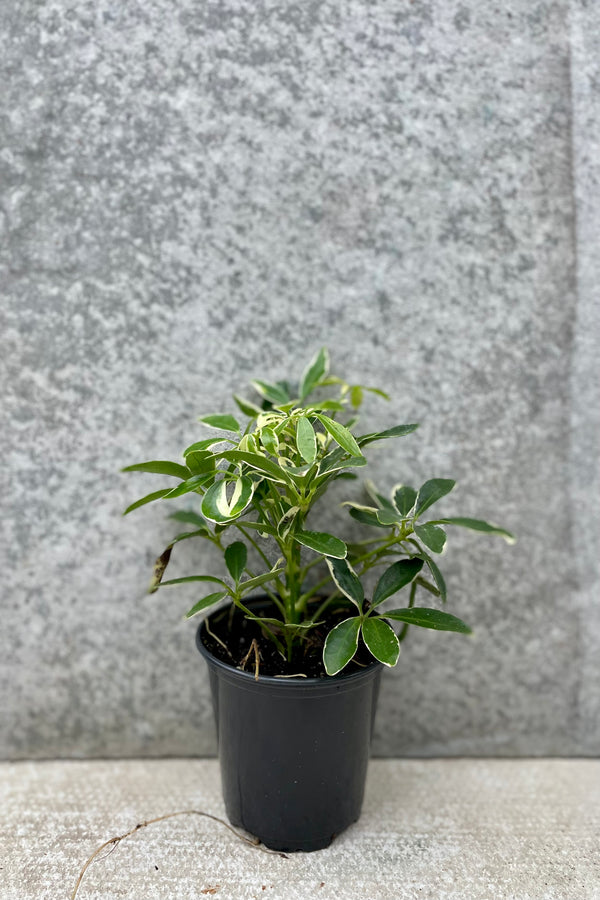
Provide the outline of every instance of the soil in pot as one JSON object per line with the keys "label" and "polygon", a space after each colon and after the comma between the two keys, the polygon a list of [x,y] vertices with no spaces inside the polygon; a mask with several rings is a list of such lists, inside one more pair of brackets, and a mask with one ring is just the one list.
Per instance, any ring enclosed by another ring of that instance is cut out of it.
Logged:
{"label": "soil in pot", "polygon": [[[323,647],[328,632],[340,622],[356,612],[354,608],[334,603],[319,619],[320,624],[311,630],[297,649],[293,659],[289,662],[282,657],[272,640],[265,635],[259,623],[246,617],[244,613],[236,607],[220,610],[210,616],[203,634],[203,643],[210,653],[223,662],[246,671],[256,672],[256,649],[259,655],[258,673],[262,676],[286,676],[301,675],[312,678],[327,678],[322,659]],[[349,675],[375,663],[372,656],[364,645],[361,638],[355,658],[344,668],[344,674]],[[280,615],[275,607],[263,598],[260,603],[260,615],[270,617]],[[321,601],[317,599],[314,603],[316,611]]]}

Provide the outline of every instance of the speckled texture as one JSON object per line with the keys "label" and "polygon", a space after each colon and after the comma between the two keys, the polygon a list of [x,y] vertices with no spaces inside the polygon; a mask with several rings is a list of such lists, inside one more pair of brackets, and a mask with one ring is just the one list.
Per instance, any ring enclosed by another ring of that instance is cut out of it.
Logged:
{"label": "speckled texture", "polygon": [[[193,625],[180,620],[194,591],[143,596],[152,561],[173,533],[162,508],[147,508],[123,520],[118,515],[129,500],[162,485],[160,477],[118,474],[119,466],[147,458],[169,458],[202,433],[195,416],[226,408],[228,395],[254,376],[283,377],[326,342],[337,370],[391,389],[393,403],[373,400],[367,426],[422,421],[419,434],[373,452],[373,475],[379,483],[454,475],[460,488],[442,509],[496,519],[520,535],[516,548],[475,535],[453,535],[445,564],[452,610],[477,627],[474,639],[424,632],[411,636],[398,669],[385,675],[373,752],[383,755],[598,753],[598,720],[597,588],[590,562],[598,513],[590,510],[589,461],[597,446],[598,396],[590,377],[598,338],[589,331],[596,260],[591,191],[598,190],[593,146],[586,150],[594,88],[592,6],[562,2],[430,2],[214,3],[27,2],[4,5],[5,25],[0,36],[0,130],[2,329],[2,627],[0,631],[0,757],[211,754],[216,749],[206,678],[193,644]],[[214,560],[206,550],[181,547],[176,554],[180,573],[201,570]],[[575,198],[580,202],[579,235],[586,247],[576,254]],[[320,527],[330,527],[336,511],[328,506]]]}
{"label": "speckled texture", "polygon": [[[114,900],[127,897],[161,900],[214,896],[222,900],[305,900],[314,896],[322,900],[415,900],[598,900],[600,896],[600,858],[598,847],[600,796],[600,760],[452,760],[404,761],[381,760],[371,762],[362,817],[322,852],[289,854],[286,860],[243,844],[220,824],[199,817],[179,817],[149,826],[121,843],[111,854],[89,867],[77,900]],[[190,807],[224,817],[216,760],[30,763],[0,765],[0,791],[3,812],[0,836],[1,900],[50,900],[70,896],[83,863],[104,841],[132,829],[138,822]]]}
{"label": "speckled texture", "polygon": [[571,36],[573,136],[577,233],[577,313],[571,377],[571,494],[575,511],[573,518],[577,525],[577,606],[582,610],[582,663],[579,698],[580,717],[586,724],[581,737],[581,748],[595,755],[600,755],[600,675],[598,669],[600,641],[600,519],[597,500],[600,495],[600,375],[599,354],[600,322],[600,258],[598,252],[600,229],[600,14],[598,7],[583,0],[575,0],[571,10]]}

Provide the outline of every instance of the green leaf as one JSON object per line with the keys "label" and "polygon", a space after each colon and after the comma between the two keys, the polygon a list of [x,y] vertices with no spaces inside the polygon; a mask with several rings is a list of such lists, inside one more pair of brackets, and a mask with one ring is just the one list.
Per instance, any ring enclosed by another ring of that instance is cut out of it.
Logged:
{"label": "green leaf", "polygon": [[392,493],[394,505],[402,516],[405,517],[409,515],[413,508],[417,497],[417,491],[412,487],[405,485],[398,485],[396,488],[392,489]]}
{"label": "green leaf", "polygon": [[482,520],[462,517],[455,517],[437,520],[426,524],[437,525],[455,525],[474,530],[487,533],[500,535],[510,544],[515,544],[516,538],[510,532],[500,527]]}
{"label": "green leaf", "polygon": [[352,405],[356,410],[360,407],[363,401],[363,388],[359,385],[353,385],[350,390],[350,400]]}
{"label": "green leaf", "polygon": [[445,581],[441,572],[434,560],[421,548],[420,553],[421,557],[426,561],[440,594],[441,601],[446,602],[447,592]]}
{"label": "green leaf", "polygon": [[341,592],[353,602],[361,613],[364,600],[364,594],[363,587],[358,577],[346,559],[332,558],[327,558],[326,561],[331,573],[334,582]]}
{"label": "green leaf", "polygon": [[184,583],[201,582],[210,582],[217,583],[226,588],[228,588],[224,581],[216,577],[205,575],[193,575],[173,579],[161,582],[160,587]]}
{"label": "green leaf", "polygon": [[277,533],[276,529],[272,526],[264,522],[244,521],[244,528],[247,529],[256,530],[262,538],[266,536],[266,535],[276,537]]}
{"label": "green leaf", "polygon": [[376,527],[388,527],[379,520],[378,516],[380,509],[351,501],[344,501],[341,505],[350,507],[350,514],[355,520],[368,525]]}
{"label": "green leaf", "polygon": [[266,451],[274,455],[278,455],[279,445],[279,441],[275,432],[272,428],[266,426],[260,430],[260,436],[261,442]]}
{"label": "green leaf", "polygon": [[378,396],[387,401],[390,401],[390,396],[384,391],[378,388],[374,387],[363,386],[363,390],[374,394]]}
{"label": "green leaf", "polygon": [[207,483],[213,480],[214,476],[213,472],[194,475],[178,485],[177,487],[169,491],[165,498],[171,498],[178,497],[190,492],[195,491]]}
{"label": "green leaf", "polygon": [[443,576],[437,564],[429,556],[427,559],[427,564],[430,570],[440,594],[441,601],[446,602],[447,592],[446,584]]}
{"label": "green leaf", "polygon": [[240,583],[238,587],[240,593],[244,594],[262,585],[263,584],[276,579],[286,571],[282,568],[278,568],[246,580]]}
{"label": "green leaf", "polygon": [[414,607],[384,611],[381,615],[388,619],[437,630],[450,631],[468,634],[472,631],[461,619],[445,612],[434,609]]}
{"label": "green leaf", "polygon": [[297,542],[325,556],[329,556],[341,559],[346,557],[347,551],[345,543],[338,538],[326,533],[307,531],[296,531],[293,536]]}
{"label": "green leaf", "polygon": [[167,488],[153,492],[139,499],[127,507],[122,515],[126,515],[132,511],[146,504],[165,497],[169,494],[171,489]]}
{"label": "green leaf", "polygon": [[339,423],[325,415],[320,413],[315,413],[315,417],[319,420],[329,434],[346,452],[355,457],[362,457],[361,450],[356,440],[349,430]]}
{"label": "green leaf", "polygon": [[419,490],[416,502],[414,517],[417,518],[427,509],[452,490],[457,482],[451,479],[431,479],[424,483]]}
{"label": "green leaf", "polygon": [[431,523],[428,523],[414,526],[414,531],[418,538],[431,550],[436,553],[441,553],[444,547],[446,540],[446,535],[443,529]]}
{"label": "green leaf", "polygon": [[260,429],[266,426],[273,427],[284,425],[286,421],[286,415],[276,410],[271,409],[262,412],[257,418],[256,427]]}
{"label": "green leaf", "polygon": [[403,436],[407,435],[413,432],[419,427],[418,424],[408,424],[406,425],[399,425],[382,432],[367,434],[357,438],[357,442],[361,448],[362,447],[379,440]]}
{"label": "green leaf", "polygon": [[281,467],[285,472],[298,477],[304,477],[311,469],[311,464],[305,464],[301,466],[294,466],[289,464],[288,460],[284,457],[278,457],[278,461]]}
{"label": "green leaf", "polygon": [[255,437],[254,434],[245,434],[241,439],[238,444],[237,449],[240,451],[255,453],[263,452],[259,450],[259,446]]}
{"label": "green leaf", "polygon": [[209,427],[220,430],[240,433],[240,426],[236,419],[231,415],[227,414],[214,414],[201,417],[199,421]]}
{"label": "green leaf", "polygon": [[305,406],[305,411],[311,414],[317,411],[323,411],[321,410],[343,412],[347,408],[341,402],[331,399],[325,399],[322,401],[313,403],[306,407]]}
{"label": "green leaf", "polygon": [[313,358],[304,372],[301,379],[300,386],[300,398],[302,402],[327,374],[329,370],[329,357],[327,348],[322,347]]}
{"label": "green leaf", "polygon": [[364,483],[364,487],[367,493],[379,508],[387,508],[385,509],[395,510],[395,507],[391,500],[390,500],[378,492],[375,485],[370,479],[366,479]]}
{"label": "green leaf", "polygon": [[260,472],[264,473],[272,479],[282,482],[292,483],[290,478],[279,465],[265,456],[248,452],[232,450],[221,454],[223,458],[230,462],[242,462]]}
{"label": "green leaf", "polygon": [[361,467],[367,464],[366,458],[362,456],[349,456],[345,450],[341,447],[337,447],[325,456],[321,461],[319,465],[319,477],[326,475],[332,472],[340,470],[349,467]]}
{"label": "green leaf", "polygon": [[171,542],[169,546],[173,546],[177,543],[191,538],[201,536],[206,537],[209,533],[207,528],[205,524],[202,529],[197,530],[178,534]]}
{"label": "green leaf", "polygon": [[157,460],[131,465],[126,467],[121,470],[123,472],[137,471],[174,476],[184,480],[188,478],[190,474],[189,470],[184,466],[174,462],[161,460]]}
{"label": "green leaf", "polygon": [[360,523],[375,527],[383,528],[388,527],[380,522],[377,516],[378,510],[367,507],[363,507],[357,504],[346,504],[352,507],[349,510],[351,517]]}
{"label": "green leaf", "polygon": [[306,462],[310,464],[315,460],[317,450],[316,437],[313,427],[308,418],[304,417],[298,418],[296,434],[296,442],[299,453]]}
{"label": "green leaf", "polygon": [[186,613],[184,618],[188,619],[207,608],[215,604],[227,596],[227,592],[216,592],[218,593],[213,593],[206,596],[199,601]]}
{"label": "green leaf", "polygon": [[273,384],[259,380],[253,380],[251,383],[257,392],[268,401],[277,407],[290,401],[290,398],[288,393],[281,384]]}
{"label": "green leaf", "polygon": [[234,393],[233,398],[238,407],[243,414],[253,419],[263,411],[256,405],[245,399],[235,394]]}
{"label": "green leaf", "polygon": [[356,653],[361,622],[361,618],[357,616],[342,621],[329,632],[326,639],[323,652],[323,661],[327,675],[335,675],[344,668]]}
{"label": "green leaf", "polygon": [[188,468],[195,475],[200,474],[204,474],[215,471],[215,456],[209,451],[190,451],[185,457]]}
{"label": "green leaf", "polygon": [[373,596],[372,607],[377,606],[411,582],[420,571],[423,565],[423,560],[416,558],[397,561],[392,564],[381,576],[376,586]]}
{"label": "green leaf", "polygon": [[422,587],[437,597],[440,597],[440,592],[437,587],[433,585],[420,575],[415,579],[415,583]]}
{"label": "green leaf", "polygon": [[201,529],[208,530],[205,520],[197,513],[191,510],[181,510],[170,514],[169,518],[177,521],[195,525]]}
{"label": "green leaf", "polygon": [[237,518],[247,506],[251,499],[255,488],[255,482],[244,475],[233,480],[233,491],[229,497],[228,492],[230,482],[224,479],[215,482],[207,491],[202,500],[202,511],[204,516],[211,521],[222,524]]}
{"label": "green leaf", "polygon": [[226,441],[232,442],[229,438],[213,437],[208,439],[196,442],[185,449],[182,454],[185,458],[189,454],[197,451],[202,452],[210,448],[216,444],[224,443]]}
{"label": "green leaf", "polygon": [[397,511],[387,508],[376,510],[376,515],[378,520],[382,525],[387,526],[395,525],[401,521],[402,517]]}
{"label": "green leaf", "polygon": [[286,538],[294,524],[297,516],[300,511],[299,506],[294,506],[286,511],[277,524],[277,534],[282,540]]}
{"label": "green leaf", "polygon": [[393,629],[379,617],[367,617],[362,624],[362,636],[365,644],[374,657],[388,667],[392,667],[397,663],[400,651],[399,641]]}
{"label": "green leaf", "polygon": [[247,558],[247,549],[244,543],[240,541],[236,541],[228,546],[225,550],[224,557],[226,566],[232,578],[237,585],[245,569]]}

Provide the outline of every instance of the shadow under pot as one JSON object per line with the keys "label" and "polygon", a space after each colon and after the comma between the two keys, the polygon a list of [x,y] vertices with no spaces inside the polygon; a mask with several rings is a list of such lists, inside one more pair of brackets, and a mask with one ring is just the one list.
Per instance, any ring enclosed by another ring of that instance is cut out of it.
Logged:
{"label": "shadow under pot", "polygon": [[[216,723],[224,802],[230,822],[257,836],[268,848],[284,851],[313,851],[327,847],[336,836],[360,817],[382,666],[376,662],[350,674],[316,678],[287,678],[255,675],[220,660],[205,646],[206,628],[203,620],[196,633],[197,647],[208,664],[213,706]],[[253,613],[268,607],[268,599],[251,603]]]}

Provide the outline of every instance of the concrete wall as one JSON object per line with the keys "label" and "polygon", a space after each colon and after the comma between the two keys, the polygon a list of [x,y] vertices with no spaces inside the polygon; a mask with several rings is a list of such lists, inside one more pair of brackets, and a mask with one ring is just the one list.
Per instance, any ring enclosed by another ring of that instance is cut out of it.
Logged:
{"label": "concrete wall", "polygon": [[[369,428],[416,420],[423,424],[418,434],[373,451],[373,477],[380,483],[450,475],[460,482],[443,511],[493,518],[519,534],[516,547],[473,534],[452,534],[444,563],[451,610],[476,626],[474,639],[431,632],[412,633],[398,668],[385,674],[374,749],[378,755],[596,755],[600,746],[598,558],[598,252],[600,16],[590,2],[391,2],[153,2],[126,5],[112,1],[23,3],[3,7],[0,179],[2,184],[0,270],[2,281],[2,623],[0,633],[0,756],[11,757],[210,754],[215,748],[206,674],[194,646],[194,624],[180,620],[194,591],[143,595],[152,561],[174,532],[160,505],[120,518],[125,503],[164,483],[159,477],[118,474],[120,466],[148,458],[173,458],[201,433],[197,415],[229,408],[229,395],[255,376],[278,378],[297,371],[320,344],[328,343],[337,372],[390,388],[392,403],[374,400],[365,415]],[[178,572],[200,571],[214,560],[205,548],[180,547]],[[326,509],[321,527],[331,527],[336,510]]]}

